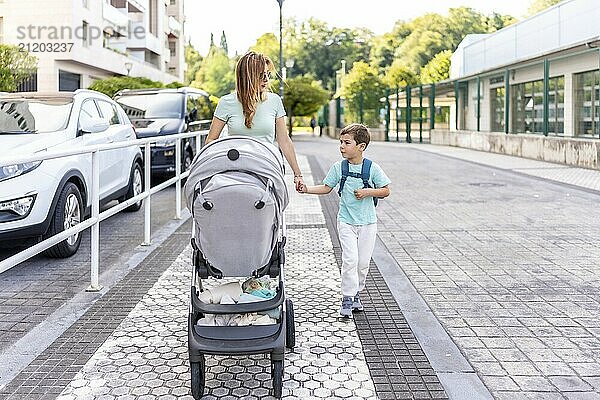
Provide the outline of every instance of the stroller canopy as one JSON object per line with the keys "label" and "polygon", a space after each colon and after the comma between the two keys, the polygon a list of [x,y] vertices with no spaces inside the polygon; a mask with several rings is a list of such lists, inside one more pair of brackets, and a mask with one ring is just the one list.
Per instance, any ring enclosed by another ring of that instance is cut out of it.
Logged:
{"label": "stroller canopy", "polygon": [[280,152],[276,147],[247,136],[232,136],[217,140],[202,148],[195,158],[190,169],[190,174],[186,183],[184,190],[188,208],[192,210],[195,190],[199,187],[198,183],[219,173],[227,171],[238,171],[252,173],[271,180],[279,205],[281,213],[287,206],[289,201],[287,189],[285,184],[283,159]]}

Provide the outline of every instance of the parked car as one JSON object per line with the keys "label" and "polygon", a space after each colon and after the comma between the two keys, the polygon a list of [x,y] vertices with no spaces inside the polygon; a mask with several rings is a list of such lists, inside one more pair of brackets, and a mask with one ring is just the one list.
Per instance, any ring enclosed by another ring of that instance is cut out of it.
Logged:
{"label": "parked car", "polygon": [[[176,140],[168,138],[172,135],[185,132],[193,132],[209,128],[213,113],[213,108],[207,93],[198,89],[187,87],[176,89],[152,89],[122,90],[113,97],[123,108],[135,126],[138,139],[157,136],[165,137],[152,144],[151,153],[151,168],[153,175],[166,175],[175,173],[175,148]],[[196,149],[196,138],[182,139],[181,171],[188,170],[194,157]]]}
{"label": "parked car", "polygon": [[[3,155],[17,156],[37,153],[61,151],[89,146],[129,141],[136,138],[133,126],[122,108],[106,95],[90,90],[78,90],[73,93],[62,92],[50,93],[23,93],[5,94],[0,97],[0,146]],[[92,201],[89,194],[92,183],[91,153],[5,166],[0,166],[0,244],[26,245],[59,233],[77,224],[90,214]],[[124,201],[143,192],[143,162],[139,146],[134,145],[121,148],[99,152],[99,192],[101,205],[113,200]],[[81,241],[81,234],[77,233],[44,252],[51,257],[68,257],[76,253]],[[142,200],[127,209],[136,212],[142,205]]]}

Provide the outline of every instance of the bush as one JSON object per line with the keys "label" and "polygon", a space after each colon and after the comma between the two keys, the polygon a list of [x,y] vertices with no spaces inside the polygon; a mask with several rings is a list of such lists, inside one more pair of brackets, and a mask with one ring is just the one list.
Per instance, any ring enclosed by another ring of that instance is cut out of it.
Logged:
{"label": "bush", "polygon": [[121,77],[113,77],[96,81],[88,88],[103,93],[112,98],[118,91],[125,89],[133,89],[156,88],[164,88],[163,82],[153,81],[147,78],[137,77],[130,77],[125,76]]}

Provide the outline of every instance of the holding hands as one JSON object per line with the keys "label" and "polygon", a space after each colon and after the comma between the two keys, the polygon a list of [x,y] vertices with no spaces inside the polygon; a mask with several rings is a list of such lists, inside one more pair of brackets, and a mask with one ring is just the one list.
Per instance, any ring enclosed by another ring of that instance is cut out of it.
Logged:
{"label": "holding hands", "polygon": [[295,175],[294,178],[295,187],[297,192],[300,193],[306,193],[301,190],[305,190],[306,187],[304,183],[302,175]]}

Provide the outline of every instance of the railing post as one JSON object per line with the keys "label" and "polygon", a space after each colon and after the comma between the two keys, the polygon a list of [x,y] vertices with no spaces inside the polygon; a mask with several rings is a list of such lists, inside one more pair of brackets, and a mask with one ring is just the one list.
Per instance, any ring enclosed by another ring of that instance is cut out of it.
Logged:
{"label": "railing post", "polygon": [[411,133],[412,117],[412,113],[411,104],[412,100],[411,97],[412,93],[412,89],[410,85],[409,84],[406,88],[406,142],[408,143],[412,143]]}
{"label": "railing post", "polygon": [[543,132],[544,136],[548,136],[549,128],[549,60],[546,58],[543,63],[544,74],[543,77]]}
{"label": "railing post", "polygon": [[385,93],[385,104],[386,108],[385,119],[385,141],[389,143],[389,134],[390,120],[391,104],[389,99],[390,93],[390,92],[389,88],[386,88]]}
{"label": "railing post", "polygon": [[399,103],[399,88],[400,87],[396,86],[396,107],[395,111],[396,121],[396,142],[399,142],[399,124],[400,126],[399,117],[399,112],[400,108]]}
{"label": "railing post", "polygon": [[504,109],[504,119],[505,125],[504,130],[507,135],[509,132],[509,125],[510,97],[510,93],[509,70],[507,69],[505,70],[504,79],[505,90]]}
{"label": "railing post", "polygon": [[103,288],[99,284],[99,202],[99,151],[97,150],[92,153],[92,181],[90,197],[92,204],[92,211],[91,218],[96,219],[95,223],[91,226],[91,259],[90,286],[85,290],[89,292],[97,292]]}
{"label": "railing post", "polygon": [[459,128],[459,103],[460,105],[459,99],[460,89],[459,85],[459,81],[455,81],[454,84],[455,104],[455,128],[458,132]]}
{"label": "railing post", "polygon": [[422,136],[423,124],[423,89],[422,85],[419,85],[419,141],[421,144],[423,140]]}
{"label": "railing post", "polygon": [[[175,184],[176,188],[176,202],[175,219],[181,219],[181,180],[180,176],[181,172],[181,163],[182,155],[181,148],[182,142],[180,138],[176,139],[175,156],[175,165],[176,175],[177,179]],[[198,141],[196,139],[196,144]]]}
{"label": "railing post", "polygon": [[476,110],[477,128],[478,133],[480,130],[481,110],[481,83],[480,76],[477,76],[476,80],[477,90],[477,99]]}
{"label": "railing post", "polygon": [[429,120],[430,137],[431,139],[431,131],[436,128],[435,127],[435,83],[432,83],[430,89],[431,87],[429,102],[429,116],[430,122]]}
{"label": "railing post", "polygon": [[150,143],[146,142],[144,149],[144,178],[145,190],[148,194],[148,196],[145,200],[144,205],[144,242],[141,244],[147,246],[151,244],[151,200],[150,190],[151,186],[151,158]]}

